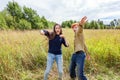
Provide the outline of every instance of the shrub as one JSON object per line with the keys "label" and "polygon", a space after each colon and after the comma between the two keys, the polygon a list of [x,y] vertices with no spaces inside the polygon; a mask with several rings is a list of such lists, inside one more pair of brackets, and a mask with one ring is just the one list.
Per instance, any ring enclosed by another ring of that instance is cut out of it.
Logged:
{"label": "shrub", "polygon": [[21,30],[26,30],[24,29],[30,30],[31,28],[31,23],[25,20],[26,19],[21,19],[19,23],[19,27],[17,27]]}
{"label": "shrub", "polygon": [[6,22],[3,16],[0,14],[0,29],[5,30],[3,29],[7,29]]}

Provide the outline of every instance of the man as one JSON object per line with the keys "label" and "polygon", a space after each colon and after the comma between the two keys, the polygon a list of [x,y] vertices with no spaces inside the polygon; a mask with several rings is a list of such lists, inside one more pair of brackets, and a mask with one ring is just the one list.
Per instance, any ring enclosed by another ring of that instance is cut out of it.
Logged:
{"label": "man", "polygon": [[83,30],[83,26],[85,23],[87,19],[86,15],[85,17],[83,17],[79,23],[75,23],[71,25],[72,28],[75,34],[74,43],[74,51],[75,51],[73,55],[72,55],[70,67],[70,77],[74,80],[75,80],[76,76],[76,72],[75,69],[77,65],[77,68],[78,80],[87,80],[87,79],[84,74],[84,63],[86,55],[87,54],[89,60],[90,57],[88,55],[87,47],[86,47],[84,39]]}

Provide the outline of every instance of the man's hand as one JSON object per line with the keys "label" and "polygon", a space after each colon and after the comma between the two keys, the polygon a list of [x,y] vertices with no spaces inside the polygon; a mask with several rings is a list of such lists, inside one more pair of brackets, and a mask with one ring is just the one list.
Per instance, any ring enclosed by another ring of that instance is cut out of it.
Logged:
{"label": "man's hand", "polygon": [[84,25],[86,22],[87,18],[88,17],[84,16],[79,23],[80,25]]}
{"label": "man's hand", "polygon": [[90,60],[90,55],[88,53],[86,56],[87,61],[88,60]]}

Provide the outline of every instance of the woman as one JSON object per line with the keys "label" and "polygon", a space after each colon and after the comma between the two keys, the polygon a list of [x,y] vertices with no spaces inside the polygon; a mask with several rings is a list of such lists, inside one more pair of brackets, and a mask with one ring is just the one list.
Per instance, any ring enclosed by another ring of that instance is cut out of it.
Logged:
{"label": "woman", "polygon": [[65,38],[62,34],[62,29],[60,25],[59,24],[55,24],[53,30],[53,32],[49,32],[45,30],[41,30],[41,34],[47,36],[49,40],[49,47],[47,61],[47,65],[44,75],[44,80],[47,80],[48,76],[53,64],[54,60],[56,61],[59,74],[59,80],[62,80],[63,68],[63,62],[62,53],[61,46],[63,43],[65,47],[68,47],[68,43],[67,43]]}

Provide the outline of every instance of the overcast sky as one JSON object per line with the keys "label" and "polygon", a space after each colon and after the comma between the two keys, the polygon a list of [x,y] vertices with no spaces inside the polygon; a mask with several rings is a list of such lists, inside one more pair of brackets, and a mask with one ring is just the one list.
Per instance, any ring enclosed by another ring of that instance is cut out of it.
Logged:
{"label": "overcast sky", "polygon": [[[23,7],[24,5],[28,7],[30,7],[35,10],[36,10],[39,15],[41,16],[45,16],[45,18],[51,21],[56,21],[54,22],[61,23],[62,21],[69,20],[80,20],[82,16],[87,16],[89,21],[91,20],[95,20],[99,19],[104,21],[106,23],[110,21],[111,20],[120,18],[120,0],[14,0],[14,1],[18,2],[19,5]],[[7,3],[12,0],[0,0],[0,11],[1,11],[5,8]]]}

